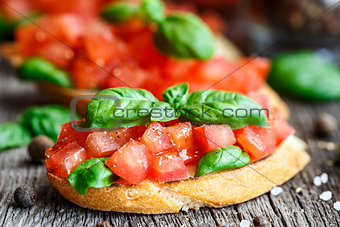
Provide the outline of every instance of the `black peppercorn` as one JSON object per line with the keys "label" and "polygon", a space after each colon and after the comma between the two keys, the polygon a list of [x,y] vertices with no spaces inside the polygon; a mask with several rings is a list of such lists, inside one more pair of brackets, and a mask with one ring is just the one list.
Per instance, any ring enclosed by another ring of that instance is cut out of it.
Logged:
{"label": "black peppercorn", "polygon": [[315,121],[315,122],[314,126],[317,133],[323,135],[329,135],[334,132],[337,131],[338,127],[338,123],[336,118],[332,115],[328,113],[321,113],[317,118]]}
{"label": "black peppercorn", "polygon": [[265,217],[256,217],[253,219],[253,223],[255,227],[264,227],[269,226],[269,223],[267,218]]}
{"label": "black peppercorn", "polygon": [[42,162],[44,160],[45,156],[45,150],[48,148],[53,146],[54,144],[54,142],[48,137],[43,135],[39,135],[39,136],[34,137],[28,147],[28,151],[32,161],[36,163]]}
{"label": "black peppercorn", "polygon": [[14,195],[14,199],[17,205],[21,207],[30,207],[35,203],[36,197],[37,195],[35,190],[34,187],[33,187],[29,185],[22,185],[15,190]]}

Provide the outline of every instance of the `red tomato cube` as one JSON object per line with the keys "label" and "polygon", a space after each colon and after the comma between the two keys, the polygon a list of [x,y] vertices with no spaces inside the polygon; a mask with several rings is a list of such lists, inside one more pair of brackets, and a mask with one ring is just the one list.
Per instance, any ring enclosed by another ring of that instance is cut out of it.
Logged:
{"label": "red tomato cube", "polygon": [[193,132],[192,127],[190,122],[185,122],[187,123],[180,123],[173,126],[166,127],[165,129],[168,134],[177,148],[180,156],[185,162],[185,164],[190,164],[188,163],[195,162],[199,157],[199,152],[200,154],[198,147],[194,142]]}
{"label": "red tomato cube", "polygon": [[156,155],[152,156],[151,160],[150,173],[150,177],[154,179],[156,181],[160,183],[163,183],[178,180],[183,179],[187,177],[187,170],[183,159],[176,154],[174,153],[168,153],[166,154]]}
{"label": "red tomato cube", "polygon": [[248,126],[234,131],[238,143],[250,156],[252,161],[259,160],[269,155],[275,151],[276,145],[276,138],[275,131],[270,128],[261,128],[257,126]]}
{"label": "red tomato cube", "polygon": [[134,140],[131,140],[122,147],[117,151],[107,160],[105,164],[117,175],[132,184],[137,184],[143,181],[147,176],[149,168],[150,162],[150,155],[145,145],[141,143]]}
{"label": "red tomato cube", "polygon": [[194,135],[195,140],[198,145],[201,152],[203,154],[216,149],[226,147],[235,144],[236,140],[233,132],[229,125],[206,125],[204,126],[198,127],[193,129]]}
{"label": "red tomato cube", "polygon": [[119,61],[129,55],[128,49],[125,43],[113,34],[113,32],[110,26],[104,23],[100,22],[96,22],[89,25],[89,28],[84,40],[84,44],[87,55],[91,60],[95,62],[101,66],[103,66],[109,62],[114,60]]}
{"label": "red tomato cube", "polygon": [[[89,132],[81,132],[76,130],[72,127],[71,122],[69,122],[61,125],[61,129],[58,137],[57,142],[53,147],[53,152],[56,152],[61,149],[65,146],[70,143],[75,142],[79,145],[83,147],[87,138],[89,134]],[[49,155],[48,154],[44,154],[47,156]],[[50,157],[52,155],[50,154],[49,154]]]}
{"label": "red tomato cube", "polygon": [[86,152],[84,148],[80,146],[75,142],[73,142],[68,144],[45,161],[47,170],[52,172],[55,175],[62,178],[67,178],[72,171],[80,164],[86,160]]}
{"label": "red tomato cube", "polygon": [[290,126],[281,115],[278,110],[274,109],[271,109],[270,115],[270,119],[269,119],[272,130],[275,132],[276,136],[276,146],[277,146],[283,142],[287,137],[295,133],[295,129]]}
{"label": "red tomato cube", "polygon": [[118,150],[120,147],[115,140],[115,138],[110,133],[104,132],[96,132],[92,133],[88,136],[84,146],[87,152],[88,157],[91,158],[107,157],[112,155],[114,151]]}
{"label": "red tomato cube", "polygon": [[257,91],[254,91],[250,92],[246,95],[260,105],[263,108],[269,110],[270,106],[269,101],[269,96],[266,94],[262,92]]}
{"label": "red tomato cube", "polygon": [[161,124],[157,122],[152,122],[149,126],[142,137],[141,136],[141,141],[147,148],[149,152],[153,155],[165,152],[177,150],[175,145],[171,140],[170,136],[166,133],[165,128]]}
{"label": "red tomato cube", "polygon": [[96,132],[92,133],[88,136],[84,146],[87,152],[88,157],[93,158],[106,157],[110,156],[117,150],[121,147],[131,139],[137,139],[142,136],[145,130],[146,130],[146,126],[134,126],[136,127],[122,128],[118,129],[112,132]]}

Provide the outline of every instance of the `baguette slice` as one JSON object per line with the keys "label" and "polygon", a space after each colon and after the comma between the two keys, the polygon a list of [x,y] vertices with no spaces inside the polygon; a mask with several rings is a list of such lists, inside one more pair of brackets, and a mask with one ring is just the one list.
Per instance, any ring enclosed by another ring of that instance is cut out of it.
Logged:
{"label": "baguette slice", "polygon": [[[70,105],[71,100],[80,95],[89,95],[94,96],[97,91],[89,90],[83,90],[68,88],[63,88],[59,86],[49,83],[37,83],[40,89],[52,99],[57,102],[62,104],[66,106]],[[235,45],[222,35],[217,35],[215,39],[216,43],[216,50],[215,55],[225,58],[229,61],[234,62],[241,58],[242,54]],[[0,52],[14,67],[18,67],[22,64],[24,60],[24,56],[21,55],[17,47],[14,43],[6,43],[0,46]],[[269,94],[270,98],[271,106],[280,108],[283,116],[288,120],[289,114],[289,110],[285,103],[281,100],[279,96],[267,85],[260,89],[265,93]],[[86,112],[86,108],[89,101],[89,99],[83,99],[78,102],[77,107],[77,112],[82,116],[84,116]]]}
{"label": "baguette slice", "polygon": [[82,207],[96,210],[141,213],[147,214],[176,213],[181,210],[196,209],[206,206],[211,207],[221,207],[233,204],[241,203],[256,197],[269,191],[273,186],[282,184],[291,178],[304,168],[310,159],[309,155],[304,151],[305,146],[304,142],[294,136],[290,136],[287,140],[282,143],[272,155],[264,159],[246,166],[237,169],[208,174],[197,178],[193,178],[162,184],[155,183],[147,180],[137,185],[114,185],[103,188],[89,188],[86,195],[78,194],[68,181],[56,176],[51,173],[46,173],[51,184],[68,200]]}

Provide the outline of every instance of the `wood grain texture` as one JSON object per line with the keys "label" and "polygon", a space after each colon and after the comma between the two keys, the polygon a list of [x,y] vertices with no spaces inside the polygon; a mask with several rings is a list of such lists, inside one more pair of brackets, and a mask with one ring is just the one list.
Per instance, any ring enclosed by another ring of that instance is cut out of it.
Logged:
{"label": "wood grain texture", "polygon": [[[272,226],[340,226],[340,213],[333,208],[333,203],[340,200],[340,165],[329,166],[329,160],[335,161],[337,157],[337,151],[328,151],[318,148],[317,144],[320,139],[313,134],[313,121],[317,114],[323,111],[330,112],[340,120],[340,103],[322,104],[308,104],[295,101],[288,101],[291,111],[291,123],[297,130],[297,135],[305,140],[309,146],[308,152],[312,155],[312,162],[297,176],[282,186],[284,192],[278,196],[273,196],[269,193],[242,204],[217,209],[205,208],[196,211],[182,212],[178,214],[148,215],[124,214],[113,212],[99,212],[81,208],[67,201],[50,186],[46,178],[44,166],[30,163],[27,153],[26,148],[13,149],[0,153],[0,226],[95,226],[99,221],[106,220],[113,226],[215,226],[225,222],[227,226],[238,226],[242,219],[252,220],[255,216],[264,216],[268,218]],[[10,68],[6,62],[0,59],[0,123],[15,120],[20,113],[29,106],[47,103],[49,100],[35,88],[33,84],[20,82],[15,78],[13,69]],[[26,209],[16,207],[13,198],[14,190],[22,184],[30,184],[35,186],[38,192],[38,197],[36,205],[30,208]],[[323,172],[327,172],[329,176],[329,182],[319,187],[313,186],[313,177]],[[333,197],[331,201],[326,202],[318,200],[320,193],[329,190],[333,192]],[[340,131],[328,140],[340,142]],[[302,191],[299,195],[295,191],[297,187],[302,187]]]}

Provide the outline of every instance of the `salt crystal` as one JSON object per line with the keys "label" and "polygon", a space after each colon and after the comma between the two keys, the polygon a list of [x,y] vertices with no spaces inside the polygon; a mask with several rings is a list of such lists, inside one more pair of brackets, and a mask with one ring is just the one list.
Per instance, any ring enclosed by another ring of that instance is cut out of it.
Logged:
{"label": "salt crystal", "polygon": [[337,209],[335,210],[340,211],[340,201],[336,201],[338,202],[335,202],[333,206],[334,206],[334,209]]}
{"label": "salt crystal", "polygon": [[272,188],[270,192],[271,192],[272,195],[276,196],[282,193],[283,191],[284,190],[280,187],[276,186]]}
{"label": "salt crystal", "polygon": [[240,223],[240,227],[249,227],[250,225],[250,221],[248,220],[242,220]]}
{"label": "salt crystal", "polygon": [[331,199],[332,197],[332,192],[330,191],[326,191],[324,192],[318,197],[322,200],[327,201]]}
{"label": "salt crystal", "polygon": [[320,186],[322,183],[320,176],[316,176],[315,178],[314,176],[313,182],[315,186]]}
{"label": "salt crystal", "polygon": [[321,178],[321,182],[323,183],[327,183],[328,181],[328,174],[327,173],[323,173],[320,177]]}

